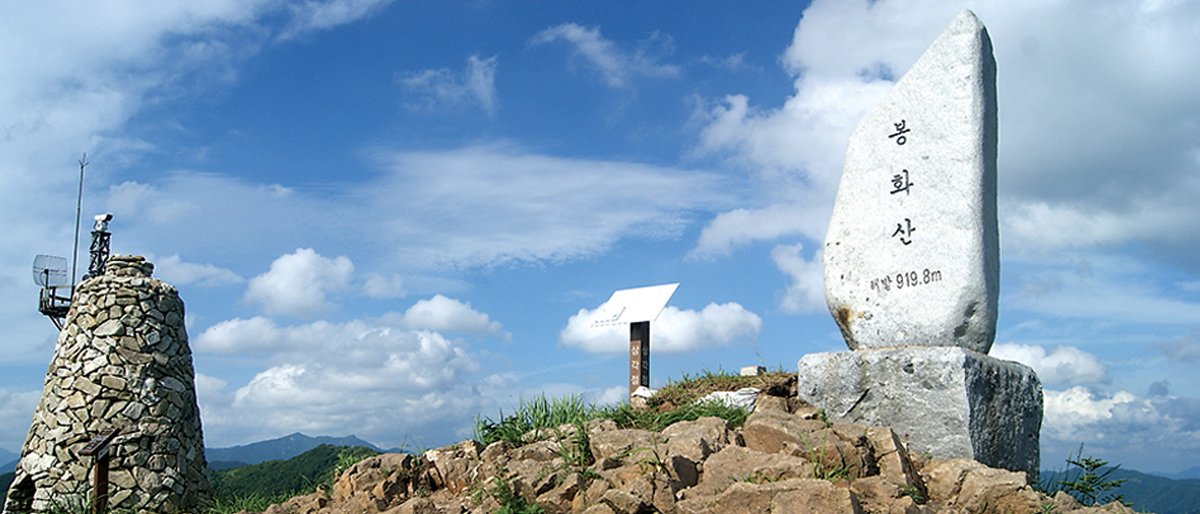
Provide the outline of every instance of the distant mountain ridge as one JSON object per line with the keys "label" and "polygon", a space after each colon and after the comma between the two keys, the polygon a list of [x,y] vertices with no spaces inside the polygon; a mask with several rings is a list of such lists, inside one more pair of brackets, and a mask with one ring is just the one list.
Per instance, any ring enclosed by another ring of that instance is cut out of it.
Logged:
{"label": "distant mountain ridge", "polygon": [[[314,438],[298,432],[280,438],[253,443],[245,445],[221,448],[205,448],[206,460],[210,463],[210,467],[233,468],[239,465],[256,464],[268,461],[291,459],[323,444],[335,446],[363,446],[379,452],[393,451],[382,449],[353,435],[342,437],[320,436]],[[218,466],[212,465],[220,462]]]}
{"label": "distant mountain ridge", "polygon": [[1160,476],[1176,480],[1193,479],[1200,479],[1200,466],[1195,466],[1173,474],[1161,473],[1150,473],[1153,475]]}
{"label": "distant mountain ridge", "polygon": [[[1152,512],[1158,514],[1193,514],[1198,512],[1197,505],[1200,505],[1200,479],[1172,479],[1122,468],[1117,468],[1105,480],[1125,479],[1127,481],[1119,487],[1108,491],[1108,493],[1124,495],[1125,501],[1134,503],[1133,508],[1138,512]],[[1041,478],[1042,482],[1064,480],[1062,470],[1041,470]],[[1072,473],[1069,479],[1077,477],[1078,473]]]}
{"label": "distant mountain ridge", "polygon": [[19,455],[10,451],[0,448],[0,474],[14,471],[16,463],[19,459]]}

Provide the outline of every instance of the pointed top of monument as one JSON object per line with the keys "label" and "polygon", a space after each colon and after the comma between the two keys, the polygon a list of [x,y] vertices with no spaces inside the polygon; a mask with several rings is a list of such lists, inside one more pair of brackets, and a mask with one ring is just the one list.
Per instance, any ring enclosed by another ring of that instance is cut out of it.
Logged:
{"label": "pointed top of monument", "polygon": [[974,12],[969,9],[962,9],[945,29],[944,32],[960,32],[958,33],[981,30],[985,28]]}
{"label": "pointed top of monument", "polygon": [[848,142],[845,162],[823,254],[825,287],[828,305],[851,350],[905,346],[960,346],[986,354],[994,340],[999,284],[999,251],[996,199],[997,117],[994,56],[986,28],[970,10],[960,12],[874,109],[865,116]]}
{"label": "pointed top of monument", "polygon": [[986,27],[970,9],[964,9],[955,16],[897,84],[914,81],[924,82],[946,74],[949,68],[966,65],[980,70],[979,76],[994,76],[995,64],[991,42]]}

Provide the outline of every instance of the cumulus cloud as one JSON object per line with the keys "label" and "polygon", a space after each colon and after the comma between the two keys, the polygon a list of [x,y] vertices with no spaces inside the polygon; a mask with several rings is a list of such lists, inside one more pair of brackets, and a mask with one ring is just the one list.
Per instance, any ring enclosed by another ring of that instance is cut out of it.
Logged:
{"label": "cumulus cloud", "polygon": [[268,320],[256,318],[249,320],[232,320],[212,326],[194,340],[198,353],[271,353],[273,364],[230,393],[219,379],[198,379],[198,393],[204,415],[206,435],[228,442],[244,442],[298,430],[314,433],[354,433],[372,440],[400,444],[399,438],[440,422],[458,428],[491,402],[488,395],[477,391],[479,362],[465,347],[433,331],[410,330],[380,321],[355,320],[343,323],[319,321],[303,325],[281,327]]}
{"label": "cumulus cloud", "polygon": [[573,61],[579,61],[599,74],[610,88],[623,88],[630,87],[633,80],[640,77],[671,78],[679,76],[683,71],[677,65],[660,64],[657,54],[670,54],[674,47],[670,37],[657,33],[649,39],[641,42],[638,48],[632,52],[623,51],[611,40],[604,38],[600,33],[599,27],[586,28],[573,23],[567,23],[543,30],[533,37],[530,44],[537,45],[561,41],[568,43],[573,48],[572,57]]}
{"label": "cumulus cloud", "polygon": [[427,107],[447,106],[451,107],[470,102],[476,104],[488,114],[494,114],[497,107],[497,92],[495,86],[495,75],[497,63],[497,56],[482,59],[475,55],[467,58],[467,68],[460,73],[453,72],[447,68],[408,73],[397,77],[396,82],[406,90],[423,98]]}
{"label": "cumulus cloud", "polygon": [[244,297],[246,301],[261,304],[263,311],[271,316],[280,314],[304,317],[325,313],[335,309],[334,305],[326,301],[327,294],[345,290],[349,284],[354,268],[350,260],[344,256],[328,259],[318,254],[310,248],[303,248],[277,258],[271,265],[269,271],[250,280]]}
{"label": "cumulus cloud", "polygon": [[792,281],[787,288],[780,302],[781,308],[786,312],[815,312],[826,308],[823,278],[823,267],[820,251],[816,253],[811,260],[805,260],[801,254],[802,244],[778,245],[771,252],[772,259],[779,270],[785,273]]}
{"label": "cumulus cloud", "polygon": [[155,266],[155,276],[176,286],[194,284],[207,287],[242,283],[246,280],[230,270],[218,267],[211,264],[184,263],[177,254],[156,259],[150,258]]}
{"label": "cumulus cloud", "polygon": [[[756,339],[763,323],[759,316],[745,309],[739,304],[731,302],[724,304],[711,303],[699,312],[692,310],[682,310],[668,305],[651,324],[651,352],[680,353]],[[559,334],[559,342],[566,346],[576,347],[590,353],[620,353],[628,351],[629,339],[628,325],[612,325],[601,328],[592,328],[592,324],[601,318],[604,305],[594,310],[581,309],[577,314],[570,317],[566,326]]]}
{"label": "cumulus cloud", "polygon": [[209,327],[198,336],[194,337],[191,343],[197,352],[214,353],[235,353],[256,354],[281,349],[286,340],[273,320],[259,316],[248,319],[237,318],[220,322]]}
{"label": "cumulus cloud", "polygon": [[400,325],[410,329],[452,333],[497,334],[501,332],[501,323],[490,320],[488,315],[474,310],[469,304],[439,294],[427,300],[420,300],[407,310],[400,320]]}
{"label": "cumulus cloud", "polygon": [[[1200,399],[1163,396],[1145,399],[1124,391],[1107,394],[1076,386],[1063,391],[1044,390],[1044,414],[1041,435],[1044,463],[1051,456],[1064,456],[1084,443],[1090,453],[1132,469],[1151,470],[1183,469],[1193,465],[1200,452]],[[1170,452],[1154,451],[1165,447],[1171,448]]]}
{"label": "cumulus cloud", "polygon": [[1034,369],[1042,383],[1049,386],[1106,383],[1111,382],[1106,365],[1102,364],[1096,356],[1072,346],[1058,346],[1048,353],[1042,346],[1011,343],[994,344],[989,354],[997,358],[1019,362],[1027,365]]}
{"label": "cumulus cloud", "polygon": [[[215,324],[192,340],[198,354],[269,355],[271,365],[240,385],[197,373],[197,391],[204,417],[206,436],[217,445],[238,444],[300,430],[312,433],[352,433],[381,444],[403,444],[405,436],[460,433],[475,415],[506,401],[520,387],[514,378],[500,375],[479,376],[480,362],[464,345],[437,332],[401,326],[404,316],[388,315],[375,320],[353,320],[341,323],[317,322],[283,327],[268,318],[234,319]],[[467,320],[488,328],[500,328],[483,314],[469,311],[483,318]]]}

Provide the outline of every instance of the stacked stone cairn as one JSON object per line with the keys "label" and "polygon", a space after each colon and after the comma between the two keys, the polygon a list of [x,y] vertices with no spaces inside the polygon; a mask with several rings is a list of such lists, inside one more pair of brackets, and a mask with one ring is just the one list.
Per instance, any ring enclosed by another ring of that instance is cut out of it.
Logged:
{"label": "stacked stone cairn", "polygon": [[1037,480],[1042,402],[1041,384],[1030,367],[988,356],[995,334],[999,285],[999,243],[996,207],[997,116],[994,57],[986,29],[971,11],[963,10],[852,134],[823,252],[826,302],[851,352],[811,354],[798,361],[798,397],[826,411],[831,419],[889,427],[902,434],[910,449],[939,459],[970,458],[993,467],[1026,472],[1031,480]]}
{"label": "stacked stone cairn", "polygon": [[4,514],[43,512],[91,494],[92,457],[80,456],[80,450],[102,430],[115,429],[119,433],[110,445],[108,505],[111,509],[167,513],[194,510],[211,496],[194,384],[194,371],[184,323],[184,305],[174,287],[151,277],[154,266],[141,257],[114,255],[108,259],[104,274],[84,281],[78,286],[45,379],[43,395],[37,407],[4,508]]}

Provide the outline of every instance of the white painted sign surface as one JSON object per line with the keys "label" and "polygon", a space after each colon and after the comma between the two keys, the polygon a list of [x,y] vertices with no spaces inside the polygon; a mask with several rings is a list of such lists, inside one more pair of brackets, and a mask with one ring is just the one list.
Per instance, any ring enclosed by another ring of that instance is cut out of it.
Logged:
{"label": "white painted sign surface", "polygon": [[655,320],[677,288],[679,283],[668,284],[627,289],[615,291],[608,301],[601,305],[598,319],[592,323],[592,328],[601,328],[616,325]]}

